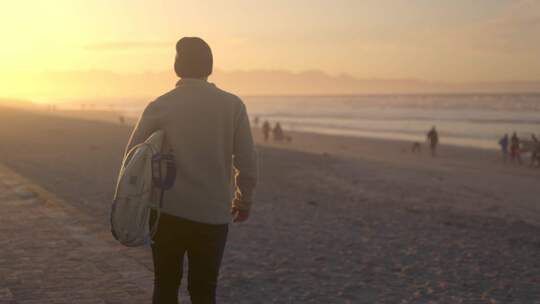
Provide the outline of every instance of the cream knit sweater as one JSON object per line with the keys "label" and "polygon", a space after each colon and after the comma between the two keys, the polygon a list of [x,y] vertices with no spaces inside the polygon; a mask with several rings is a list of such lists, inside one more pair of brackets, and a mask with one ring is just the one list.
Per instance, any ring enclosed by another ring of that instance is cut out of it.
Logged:
{"label": "cream knit sweater", "polygon": [[181,79],[173,90],[158,98],[147,106],[133,132],[127,146],[127,150],[143,141],[155,131],[160,129],[165,131],[164,151],[171,151],[175,157],[177,169],[177,177],[174,187],[165,193],[163,211],[168,214],[203,223],[216,224],[230,223],[231,218],[230,211],[232,206],[246,211],[251,207],[254,189],[257,181],[257,161],[249,121],[244,103],[237,97],[220,89],[204,80],[194,79]]}

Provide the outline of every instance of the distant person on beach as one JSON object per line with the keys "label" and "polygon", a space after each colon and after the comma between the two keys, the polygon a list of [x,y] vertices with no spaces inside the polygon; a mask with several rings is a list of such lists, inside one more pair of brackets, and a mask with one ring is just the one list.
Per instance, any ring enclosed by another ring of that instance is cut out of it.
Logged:
{"label": "distant person on beach", "polygon": [[263,124],[262,127],[263,137],[265,142],[268,141],[270,135],[271,127],[269,121],[266,120]]}
{"label": "distant person on beach", "polygon": [[126,124],[125,123],[125,117],[122,115],[120,115],[119,118],[119,123],[122,125]]}
{"label": "distant person on beach", "polygon": [[540,142],[536,136],[534,135],[536,134],[531,134],[532,145],[531,152],[531,160],[530,165],[531,167],[538,166],[540,165]]}
{"label": "distant person on beach", "polygon": [[499,144],[501,148],[502,158],[505,163],[507,162],[508,154],[509,139],[508,134],[506,134],[499,140]]}
{"label": "distant person on beach", "polygon": [[283,130],[280,123],[278,122],[277,122],[274,127],[272,131],[273,135],[274,141],[280,142],[284,139],[284,135]]}
{"label": "distant person on beach", "polygon": [[254,124],[257,128],[259,124],[259,117],[257,116],[255,116],[254,120]]}
{"label": "distant person on beach", "polygon": [[514,132],[511,138],[511,144],[510,148],[511,152],[511,159],[514,164],[517,162],[517,164],[521,165],[522,163],[520,145],[521,145],[520,140],[520,138],[518,137],[516,132]]}
{"label": "distant person on beach", "polygon": [[[165,195],[157,232],[151,245],[155,276],[153,298],[153,304],[178,303],[178,293],[183,272],[184,258],[187,254],[188,266],[188,288],[192,304],[216,303],[215,294],[230,222],[244,222],[249,218],[257,176],[257,164],[248,115],[244,104],[240,98],[220,89],[206,79],[212,73],[213,59],[211,49],[202,39],[187,37],[179,40],[176,46],[175,72],[181,78],[173,89],[149,104],[144,111],[129,140],[127,150],[144,141],[156,130],[164,130],[166,138],[163,148],[172,153],[179,170],[174,186]],[[154,213],[150,222],[157,220]],[[229,187],[234,183],[236,190]]]}
{"label": "distant person on beach", "polygon": [[438,133],[435,126],[433,126],[431,130],[427,133],[427,140],[429,141],[430,145],[431,153],[434,158],[437,154],[436,152],[439,139]]}

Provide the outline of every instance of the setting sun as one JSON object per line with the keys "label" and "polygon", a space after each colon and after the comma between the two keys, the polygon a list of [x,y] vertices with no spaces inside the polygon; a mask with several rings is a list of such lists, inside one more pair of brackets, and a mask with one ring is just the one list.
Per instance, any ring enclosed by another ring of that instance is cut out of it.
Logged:
{"label": "setting sun", "polygon": [[[205,38],[215,49],[216,68],[225,71],[286,71],[296,73],[315,70],[335,76],[346,74],[357,79],[421,80],[431,82],[471,83],[525,81],[540,80],[540,62],[536,59],[540,48],[538,39],[524,39],[537,36],[540,30],[536,21],[540,10],[536,1],[455,1],[451,3],[415,1],[346,1],[275,1],[269,2],[235,1],[186,2],[182,1],[108,1],[60,0],[56,1],[21,1],[4,3],[0,15],[0,33],[4,41],[0,52],[0,96],[13,98],[52,99],[82,99],[90,90],[91,84],[85,85],[77,74],[98,71],[126,74],[126,83],[132,75],[150,72],[170,72],[174,54],[174,43],[180,36],[200,36]],[[73,83],[57,84],[47,80],[49,73],[68,73]],[[328,93],[375,92],[372,88],[339,89],[327,88]],[[241,88],[246,93],[270,94],[266,89]],[[124,96],[127,92],[115,88],[110,97]],[[274,95],[291,91],[278,85]],[[156,91],[150,87],[141,97],[152,96]]]}

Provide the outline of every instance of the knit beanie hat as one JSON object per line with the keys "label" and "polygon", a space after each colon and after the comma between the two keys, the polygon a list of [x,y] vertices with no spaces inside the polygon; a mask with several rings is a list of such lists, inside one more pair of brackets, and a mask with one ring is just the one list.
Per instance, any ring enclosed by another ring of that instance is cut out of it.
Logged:
{"label": "knit beanie hat", "polygon": [[213,58],[211,50],[208,44],[200,38],[196,37],[184,37],[177,42],[176,47],[176,56],[174,68],[177,75],[181,78],[203,78],[207,77],[212,73],[213,63]]}

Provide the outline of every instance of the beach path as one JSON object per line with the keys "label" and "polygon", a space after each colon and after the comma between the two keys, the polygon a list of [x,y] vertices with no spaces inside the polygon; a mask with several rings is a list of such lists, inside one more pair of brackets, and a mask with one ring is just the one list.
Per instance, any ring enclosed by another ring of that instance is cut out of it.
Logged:
{"label": "beach path", "polygon": [[0,166],[0,204],[3,215],[0,224],[0,303],[29,303],[143,303],[149,301],[153,278],[148,266],[138,262],[150,253],[146,250],[128,249],[115,243],[101,223],[66,204],[46,191],[34,185],[8,169]]}

